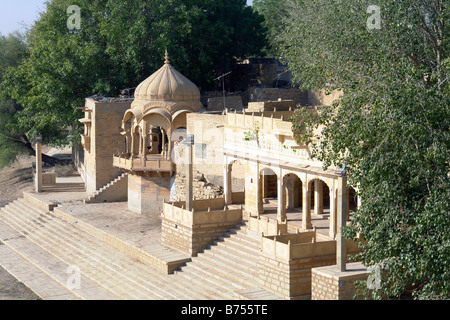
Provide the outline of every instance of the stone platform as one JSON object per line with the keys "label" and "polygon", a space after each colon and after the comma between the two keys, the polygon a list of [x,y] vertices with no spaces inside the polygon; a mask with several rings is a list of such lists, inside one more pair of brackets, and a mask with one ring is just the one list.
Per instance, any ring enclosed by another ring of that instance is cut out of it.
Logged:
{"label": "stone platform", "polygon": [[347,264],[346,271],[339,271],[335,265],[315,268],[311,269],[312,276],[311,300],[353,300],[356,289],[354,283],[356,281],[367,280],[371,272],[369,269],[359,262]]}
{"label": "stone platform", "polygon": [[[193,258],[160,244],[161,223],[159,215],[140,216],[128,211],[126,202],[91,204],[84,204],[83,199],[88,195],[83,191],[75,192],[58,190],[57,192],[25,192],[24,196],[0,208],[0,265],[44,300],[82,299],[89,300],[143,299],[148,300],[164,300],[168,299],[195,300],[235,299],[242,300],[270,300],[283,298],[260,287],[256,279],[257,273],[260,240],[247,233],[245,223],[235,227],[226,232],[197,257]],[[80,286],[76,286],[78,277]]]}
{"label": "stone platform", "polygon": [[140,261],[153,267],[161,272],[169,274],[182,265],[191,260],[190,256],[164,246],[160,245],[161,229],[161,219],[159,215],[138,215],[128,210],[126,202],[84,204],[83,201],[87,196],[86,192],[45,192],[41,193],[29,192],[24,192],[24,198],[45,210],[52,211],[58,217],[84,230],[110,245]]}

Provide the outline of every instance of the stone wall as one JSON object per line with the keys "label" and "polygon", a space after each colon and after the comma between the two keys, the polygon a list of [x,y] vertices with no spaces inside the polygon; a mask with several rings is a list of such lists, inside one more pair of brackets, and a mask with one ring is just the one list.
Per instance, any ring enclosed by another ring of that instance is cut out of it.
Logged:
{"label": "stone wall", "polygon": [[197,256],[199,252],[222,234],[234,226],[242,221],[242,211],[238,209],[232,210],[191,211],[186,210],[182,207],[177,207],[183,203],[175,204],[164,203],[163,210],[161,217],[162,222],[161,241],[162,244],[193,256]]}
{"label": "stone wall", "polygon": [[[314,268],[336,264],[336,241],[332,240],[326,241],[316,241],[316,231],[307,231],[294,234],[287,234],[275,236],[263,236],[261,239],[261,252],[258,273],[260,285],[269,290],[281,295],[287,299],[311,299],[311,269]],[[359,250],[357,246],[354,242],[347,240],[347,253],[353,253]]]}
{"label": "stone wall", "polygon": [[223,175],[223,166],[224,160],[222,152],[223,148],[223,126],[226,118],[224,115],[200,114],[191,113],[187,115],[187,134],[194,134],[193,169],[204,174],[219,176]]}
{"label": "stone wall", "polygon": [[310,299],[311,295],[311,269],[317,267],[335,264],[336,260],[334,255],[323,256],[300,259],[282,260],[266,255],[262,254],[260,256],[258,268],[258,280],[260,285],[268,290],[280,295],[287,299]]}
{"label": "stone wall", "polygon": [[224,100],[223,95],[222,97],[218,97],[208,98],[207,110],[210,111],[223,111],[226,109],[232,109],[241,110],[243,107],[242,97],[238,96],[225,97],[225,106],[224,104]]}
{"label": "stone wall", "polygon": [[86,108],[90,109],[91,124],[90,137],[90,148],[85,150],[84,157],[85,180],[87,192],[91,194],[114,179],[122,173],[119,169],[113,167],[113,155],[125,151],[125,145],[124,138],[120,135],[122,118],[126,110],[130,107],[131,101],[105,102],[99,101],[89,98],[86,101]]}
{"label": "stone wall", "polygon": [[98,190],[93,194],[86,199],[84,203],[90,203],[113,202],[118,202],[127,201],[128,197],[128,174],[123,174],[117,178],[109,183],[105,186]]}
{"label": "stone wall", "polygon": [[259,216],[257,217],[249,217],[247,222],[249,230],[255,232],[259,235],[263,234],[267,236],[268,235],[274,235],[283,234],[287,233],[287,223],[286,221],[282,223],[278,222],[278,220],[271,219],[264,217]]}
{"label": "stone wall", "polygon": [[[224,186],[215,182],[223,180],[225,159],[223,154],[224,132],[224,126],[226,119],[226,115],[220,115],[191,113],[187,115],[187,134],[194,134],[193,170],[207,176],[209,180],[214,180],[216,185]],[[233,178],[240,179],[244,179],[244,164],[234,163],[232,169]],[[183,169],[180,168],[179,172],[181,173]],[[238,191],[243,191],[239,189]]]}
{"label": "stone wall", "polygon": [[[203,174],[197,171],[193,172],[193,196],[194,200],[205,199],[217,198],[223,196],[223,187],[215,185],[207,181]],[[174,190],[171,190],[171,194],[170,201],[178,201],[185,200],[186,196],[186,181],[185,166],[179,165],[177,168],[177,173],[175,177],[174,184]]]}
{"label": "stone wall", "polygon": [[312,269],[311,290],[311,300],[353,300],[356,289],[354,283],[354,282],[360,280],[366,280],[370,272],[360,263],[347,264],[347,271],[341,272],[337,270],[335,265],[331,266]]}
{"label": "stone wall", "polygon": [[128,202],[128,209],[133,212],[144,215],[151,214],[159,214],[162,210],[163,200],[169,200],[170,194],[170,178],[165,177],[161,177],[156,174],[152,177],[146,176],[140,176],[133,174],[128,174],[128,192],[127,196]]}
{"label": "stone wall", "polygon": [[279,99],[284,100],[293,100],[295,103],[295,105],[300,105],[304,106],[308,105],[308,93],[299,89],[293,88],[289,89],[279,88],[250,88],[249,95],[249,102],[266,101],[278,101]]}
{"label": "stone wall", "polygon": [[294,100],[279,100],[275,101],[271,101],[253,102],[249,102],[248,107],[245,112],[265,112],[269,111],[270,112],[274,112],[274,110],[279,111],[288,111],[292,110],[296,108],[296,105]]}
{"label": "stone wall", "polygon": [[[201,101],[204,106],[208,106],[208,100],[211,99],[218,99],[222,98],[223,100],[223,91],[220,91],[216,90],[214,91],[205,91],[201,93]],[[231,92],[227,91],[225,94],[225,98],[239,97],[241,100],[243,106],[247,105],[248,101],[248,97],[249,95],[248,91],[237,91]],[[208,109],[208,111],[212,111],[209,108]],[[222,111],[223,109],[219,110]]]}

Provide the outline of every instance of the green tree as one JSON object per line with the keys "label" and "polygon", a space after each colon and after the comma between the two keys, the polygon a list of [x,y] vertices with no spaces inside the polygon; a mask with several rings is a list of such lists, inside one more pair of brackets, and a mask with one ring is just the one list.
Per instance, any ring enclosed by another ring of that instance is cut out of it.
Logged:
{"label": "green tree", "polygon": [[316,124],[322,126],[321,135],[311,140],[313,156],[323,161],[325,167],[347,165],[350,185],[358,187],[362,202],[350,225],[343,229],[349,239],[361,234],[363,251],[358,257],[367,267],[380,266],[382,275],[381,288],[372,292],[377,298],[398,296],[410,289],[414,298],[431,299],[447,299],[449,295],[450,232],[449,135],[449,48],[448,3],[440,0],[421,1],[415,0],[379,0],[373,8],[373,1],[336,0],[302,1],[286,1],[286,16],[282,21],[283,29],[272,44],[287,61],[296,80],[307,90],[342,90],[343,95],[331,108],[322,107],[315,123],[302,112],[293,117],[294,128],[304,131],[306,123],[310,133]]}
{"label": "green tree", "polygon": [[[5,97],[0,99],[0,168],[10,164],[15,159],[17,155],[29,151],[24,145],[25,139],[19,135],[17,133],[9,124],[13,123],[14,115],[22,107],[13,100]],[[26,45],[22,34],[16,32],[10,34],[7,36],[0,35],[0,82],[4,73],[7,68],[16,66],[26,55]]]}
{"label": "green tree", "polygon": [[269,42],[267,49],[267,54],[272,55],[276,55],[277,53],[276,49],[272,47],[273,41],[283,30],[282,19],[287,16],[287,8],[285,0],[253,0],[253,6],[257,12],[261,14],[264,18],[264,22],[263,24],[267,29],[267,39]]}
{"label": "green tree", "polygon": [[[47,8],[27,35],[28,56],[20,65],[7,71],[2,86],[3,95],[12,97],[25,107],[14,116],[16,127],[19,132],[26,132],[32,137],[41,133],[45,143],[60,144],[79,137],[79,126],[77,120],[82,115],[75,108],[84,105],[84,98],[92,95],[117,96],[122,89],[135,87],[162,65],[165,48],[169,51],[172,64],[203,89],[209,89],[216,84],[212,81],[215,76],[230,66],[239,58],[258,54],[265,43],[264,29],[261,25],[262,17],[247,6],[245,0],[214,1],[210,0],[187,1],[177,0],[130,0],[126,1],[102,0],[52,0],[47,3]],[[81,15],[80,29],[70,30],[67,25],[68,16],[67,10],[70,5],[79,6]]]}

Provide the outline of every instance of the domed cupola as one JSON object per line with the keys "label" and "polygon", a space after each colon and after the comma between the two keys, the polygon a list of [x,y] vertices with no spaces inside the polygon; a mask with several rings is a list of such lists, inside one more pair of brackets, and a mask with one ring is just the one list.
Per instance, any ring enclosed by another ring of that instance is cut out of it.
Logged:
{"label": "domed cupola", "polygon": [[[135,96],[130,108],[125,112],[122,122],[122,134],[125,138],[126,150],[125,154],[115,160],[115,165],[130,172],[143,171],[148,172],[155,170],[159,172],[166,171],[173,172],[174,165],[171,161],[171,155],[174,144],[181,135],[180,131],[186,130],[187,114],[198,111],[203,107],[200,98],[200,92],[197,86],[179,72],[170,64],[168,55],[166,50],[164,65],[149,77],[139,84],[135,91]],[[165,160],[168,168],[154,167],[156,164],[161,167]],[[176,133],[173,138],[172,133]]]}
{"label": "domed cupola", "polygon": [[146,102],[159,100],[160,101],[189,101],[198,102],[200,99],[200,91],[196,85],[178,71],[170,64],[168,55],[166,51],[165,61],[166,60],[163,66],[149,77],[139,84],[134,93],[135,101]]}

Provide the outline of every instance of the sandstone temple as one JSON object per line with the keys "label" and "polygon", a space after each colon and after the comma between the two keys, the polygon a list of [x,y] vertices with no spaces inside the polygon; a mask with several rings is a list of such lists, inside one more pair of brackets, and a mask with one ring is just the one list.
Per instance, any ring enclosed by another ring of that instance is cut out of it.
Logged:
{"label": "sandstone temple", "polygon": [[[45,299],[322,299],[351,299],[355,291],[354,280],[365,280],[370,272],[359,263],[348,263],[348,257],[358,252],[358,244],[342,237],[339,228],[350,220],[359,203],[356,188],[347,185],[345,174],[340,168],[323,169],[322,163],[311,157],[309,146],[297,142],[290,118],[298,107],[295,101],[283,98],[250,102],[226,108],[212,111],[202,103],[199,88],[173,67],[167,54],[162,67],[137,86],[132,97],[114,98],[86,97],[82,122],[85,131],[81,138],[82,152],[77,161],[77,175],[59,178],[54,172],[42,172],[38,154],[36,164],[36,191],[24,192],[23,197],[0,209],[1,265]],[[309,112],[321,112],[318,106],[309,106]],[[229,106],[236,100],[229,98]]]}

